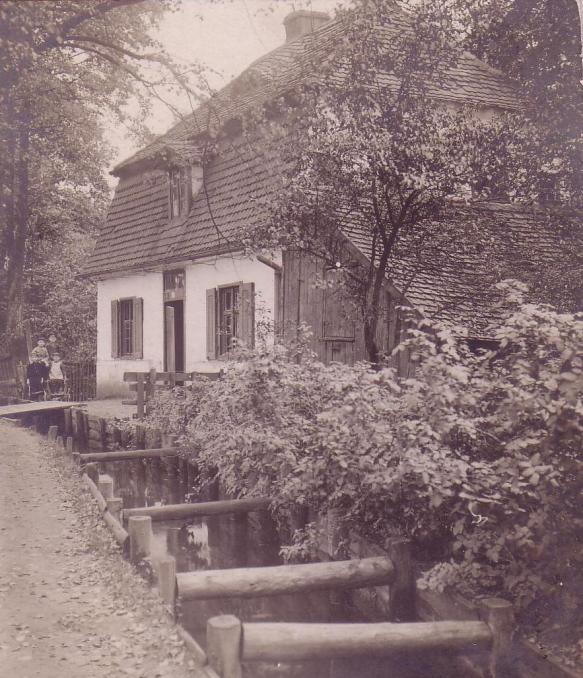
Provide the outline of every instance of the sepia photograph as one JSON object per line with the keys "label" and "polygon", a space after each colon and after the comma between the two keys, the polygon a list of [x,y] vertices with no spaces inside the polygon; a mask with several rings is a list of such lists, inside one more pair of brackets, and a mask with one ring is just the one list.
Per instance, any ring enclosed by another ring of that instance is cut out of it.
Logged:
{"label": "sepia photograph", "polygon": [[583,678],[583,0],[0,0],[0,678]]}

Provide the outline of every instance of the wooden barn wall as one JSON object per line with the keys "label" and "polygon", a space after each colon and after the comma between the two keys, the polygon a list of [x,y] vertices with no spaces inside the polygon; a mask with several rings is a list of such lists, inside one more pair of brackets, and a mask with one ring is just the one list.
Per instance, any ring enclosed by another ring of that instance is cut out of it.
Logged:
{"label": "wooden barn wall", "polygon": [[[369,359],[365,348],[362,316],[347,300],[345,294],[333,286],[318,285],[318,281],[330,280],[338,273],[327,272],[321,260],[296,251],[286,251],[283,255],[282,319],[284,340],[288,341],[296,337],[298,324],[304,321],[313,331],[310,346],[322,361],[327,364],[333,361],[349,364]],[[396,307],[401,303],[387,289],[385,295],[385,309],[377,330],[377,340],[380,348],[388,353],[397,345],[403,329],[400,315]],[[404,355],[397,359],[390,359],[393,366],[397,367],[401,376],[407,376],[410,370],[408,357]]]}

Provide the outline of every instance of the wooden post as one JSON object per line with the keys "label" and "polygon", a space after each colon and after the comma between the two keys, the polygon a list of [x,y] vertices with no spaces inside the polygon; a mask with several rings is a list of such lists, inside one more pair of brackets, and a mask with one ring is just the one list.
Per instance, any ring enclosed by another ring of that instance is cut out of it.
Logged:
{"label": "wooden post", "polygon": [[57,438],[56,443],[59,448],[62,449],[64,448],[64,440],[63,436],[59,435]]}
{"label": "wooden post", "polygon": [[116,520],[121,523],[121,512],[123,508],[123,498],[106,498],[107,505],[107,509]]}
{"label": "wooden post", "polygon": [[341,524],[342,510],[338,508],[332,508],[327,511],[326,521],[327,531],[327,549],[329,554],[334,558],[346,557],[346,554],[341,552],[346,549],[344,549],[343,543],[345,539],[345,530]]}
{"label": "wooden post", "polygon": [[58,426],[54,425],[50,425],[48,431],[48,438],[49,442],[56,442],[56,441],[58,434]]}
{"label": "wooden post", "polygon": [[144,417],[145,412],[144,383],[144,373],[137,373],[137,383],[136,387],[137,397],[137,418],[141,421]]}
{"label": "wooden post", "polygon": [[156,389],[157,373],[156,368],[151,368],[149,372],[149,377],[147,386],[146,401],[146,415],[148,412],[148,403],[151,403]]}
{"label": "wooden post", "polygon": [[64,410],[63,414],[64,418],[64,434],[69,436],[72,432],[72,415],[71,408],[69,408]]}
{"label": "wooden post", "polygon": [[242,678],[242,670],[240,658],[241,652],[242,627],[239,619],[232,615],[222,615],[208,619],[207,625],[207,653],[210,666],[223,678]]}
{"label": "wooden post", "polygon": [[78,449],[82,449],[84,445],[84,430],[84,421],[83,412],[79,409],[75,409],[75,423],[76,437]]}
{"label": "wooden post", "polygon": [[145,449],[146,428],[142,424],[137,424],[135,428],[135,437],[136,449]]}
{"label": "wooden post", "polygon": [[161,559],[158,563],[158,586],[160,595],[162,599],[170,608],[174,613],[177,586],[176,581],[176,562],[174,557],[169,556]]}
{"label": "wooden post", "polygon": [[515,620],[512,605],[509,601],[499,598],[488,598],[480,601],[480,615],[490,628],[493,640],[489,661],[489,675],[493,678],[500,678],[505,675],[510,666],[512,640],[515,628]]}
{"label": "wooden post", "polygon": [[107,451],[107,420],[104,418],[99,418],[99,422],[100,436],[101,447],[104,452]]}
{"label": "wooden post", "polygon": [[74,450],[74,442],[73,437],[69,436],[68,436],[66,440],[66,451],[67,453],[72,455]]}
{"label": "wooden post", "polygon": [[112,499],[114,495],[113,478],[108,475],[100,475],[98,479],[98,488],[101,493],[105,499]]}
{"label": "wooden post", "polygon": [[128,522],[128,531],[130,538],[130,561],[137,562],[141,559],[150,556],[151,540],[151,518],[143,516],[131,516]]}
{"label": "wooden post", "polygon": [[80,464],[80,453],[74,451],[72,454],[72,458],[73,462],[76,466],[79,466]]}
{"label": "wooden post", "polygon": [[95,463],[90,463],[85,465],[85,472],[90,479],[98,486],[99,480],[99,474],[98,465]]}
{"label": "wooden post", "polygon": [[179,550],[179,539],[181,528],[177,527],[168,527],[166,533],[166,541],[167,549],[171,554],[176,555]]}
{"label": "wooden post", "polygon": [[114,449],[118,449],[122,447],[122,433],[120,429],[116,426],[112,426],[112,437],[114,445]]}
{"label": "wooden post", "polygon": [[402,622],[415,620],[415,580],[411,552],[411,540],[401,537],[389,538],[387,545],[387,552],[395,568],[395,578],[389,587],[390,599],[390,617],[392,621]]}

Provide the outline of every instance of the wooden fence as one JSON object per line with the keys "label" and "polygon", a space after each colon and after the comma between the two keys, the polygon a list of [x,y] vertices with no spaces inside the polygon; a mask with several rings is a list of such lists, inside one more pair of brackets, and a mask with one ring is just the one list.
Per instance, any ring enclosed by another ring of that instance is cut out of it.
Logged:
{"label": "wooden fence", "polygon": [[146,413],[147,402],[151,399],[155,391],[161,389],[168,389],[172,388],[178,384],[181,385],[192,382],[199,379],[206,379],[215,380],[220,377],[220,372],[157,372],[154,368],[147,372],[128,372],[124,373],[123,381],[129,383],[129,390],[136,393],[136,399],[123,401],[124,404],[136,405],[137,409],[137,415],[138,419],[143,419]]}
{"label": "wooden fence", "polygon": [[[64,361],[63,366],[67,382],[67,389],[68,399],[77,402],[95,398],[96,392],[96,361]],[[10,356],[0,357],[0,396],[9,399],[26,399],[26,365]]]}
{"label": "wooden fence", "polygon": [[0,358],[0,395],[4,400],[9,401],[17,399],[21,396],[21,385],[20,387],[17,371],[16,362],[12,356],[4,356]]}
{"label": "wooden fence", "polygon": [[514,627],[514,618],[511,604],[503,599],[493,598],[482,601],[483,621],[446,621],[403,623],[363,623],[357,624],[309,623],[243,623],[231,614],[210,618],[207,625],[207,655],[210,666],[222,678],[242,678],[242,662],[274,662],[361,656],[389,657],[406,653],[418,653],[432,650],[453,651],[486,651],[485,660],[488,675],[495,678],[505,675],[509,665]]}
{"label": "wooden fence", "polygon": [[70,400],[79,402],[87,400],[94,399],[96,394],[96,365],[95,361],[65,361],[63,365],[67,381],[67,387]]}

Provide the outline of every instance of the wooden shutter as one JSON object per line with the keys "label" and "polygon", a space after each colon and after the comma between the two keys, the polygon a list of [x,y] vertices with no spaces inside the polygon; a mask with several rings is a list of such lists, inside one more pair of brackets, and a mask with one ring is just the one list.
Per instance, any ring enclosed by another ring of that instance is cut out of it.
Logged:
{"label": "wooden shutter", "polygon": [[254,347],[254,304],[255,300],[254,287],[254,283],[242,283],[240,286],[240,309],[239,314],[240,330],[240,340],[249,348]]}
{"label": "wooden shutter", "polygon": [[274,270],[274,338],[276,342],[281,342],[283,338],[283,292],[282,271]]}
{"label": "wooden shutter", "polygon": [[216,359],[216,343],[217,333],[216,310],[216,289],[212,288],[206,290],[206,325],[207,347],[207,359],[212,360]]}
{"label": "wooden shutter", "polygon": [[133,298],[133,354],[134,358],[143,358],[143,298]]}
{"label": "wooden shutter", "polygon": [[111,300],[111,358],[119,358],[119,353],[120,338],[119,329],[119,304],[118,300]]}

